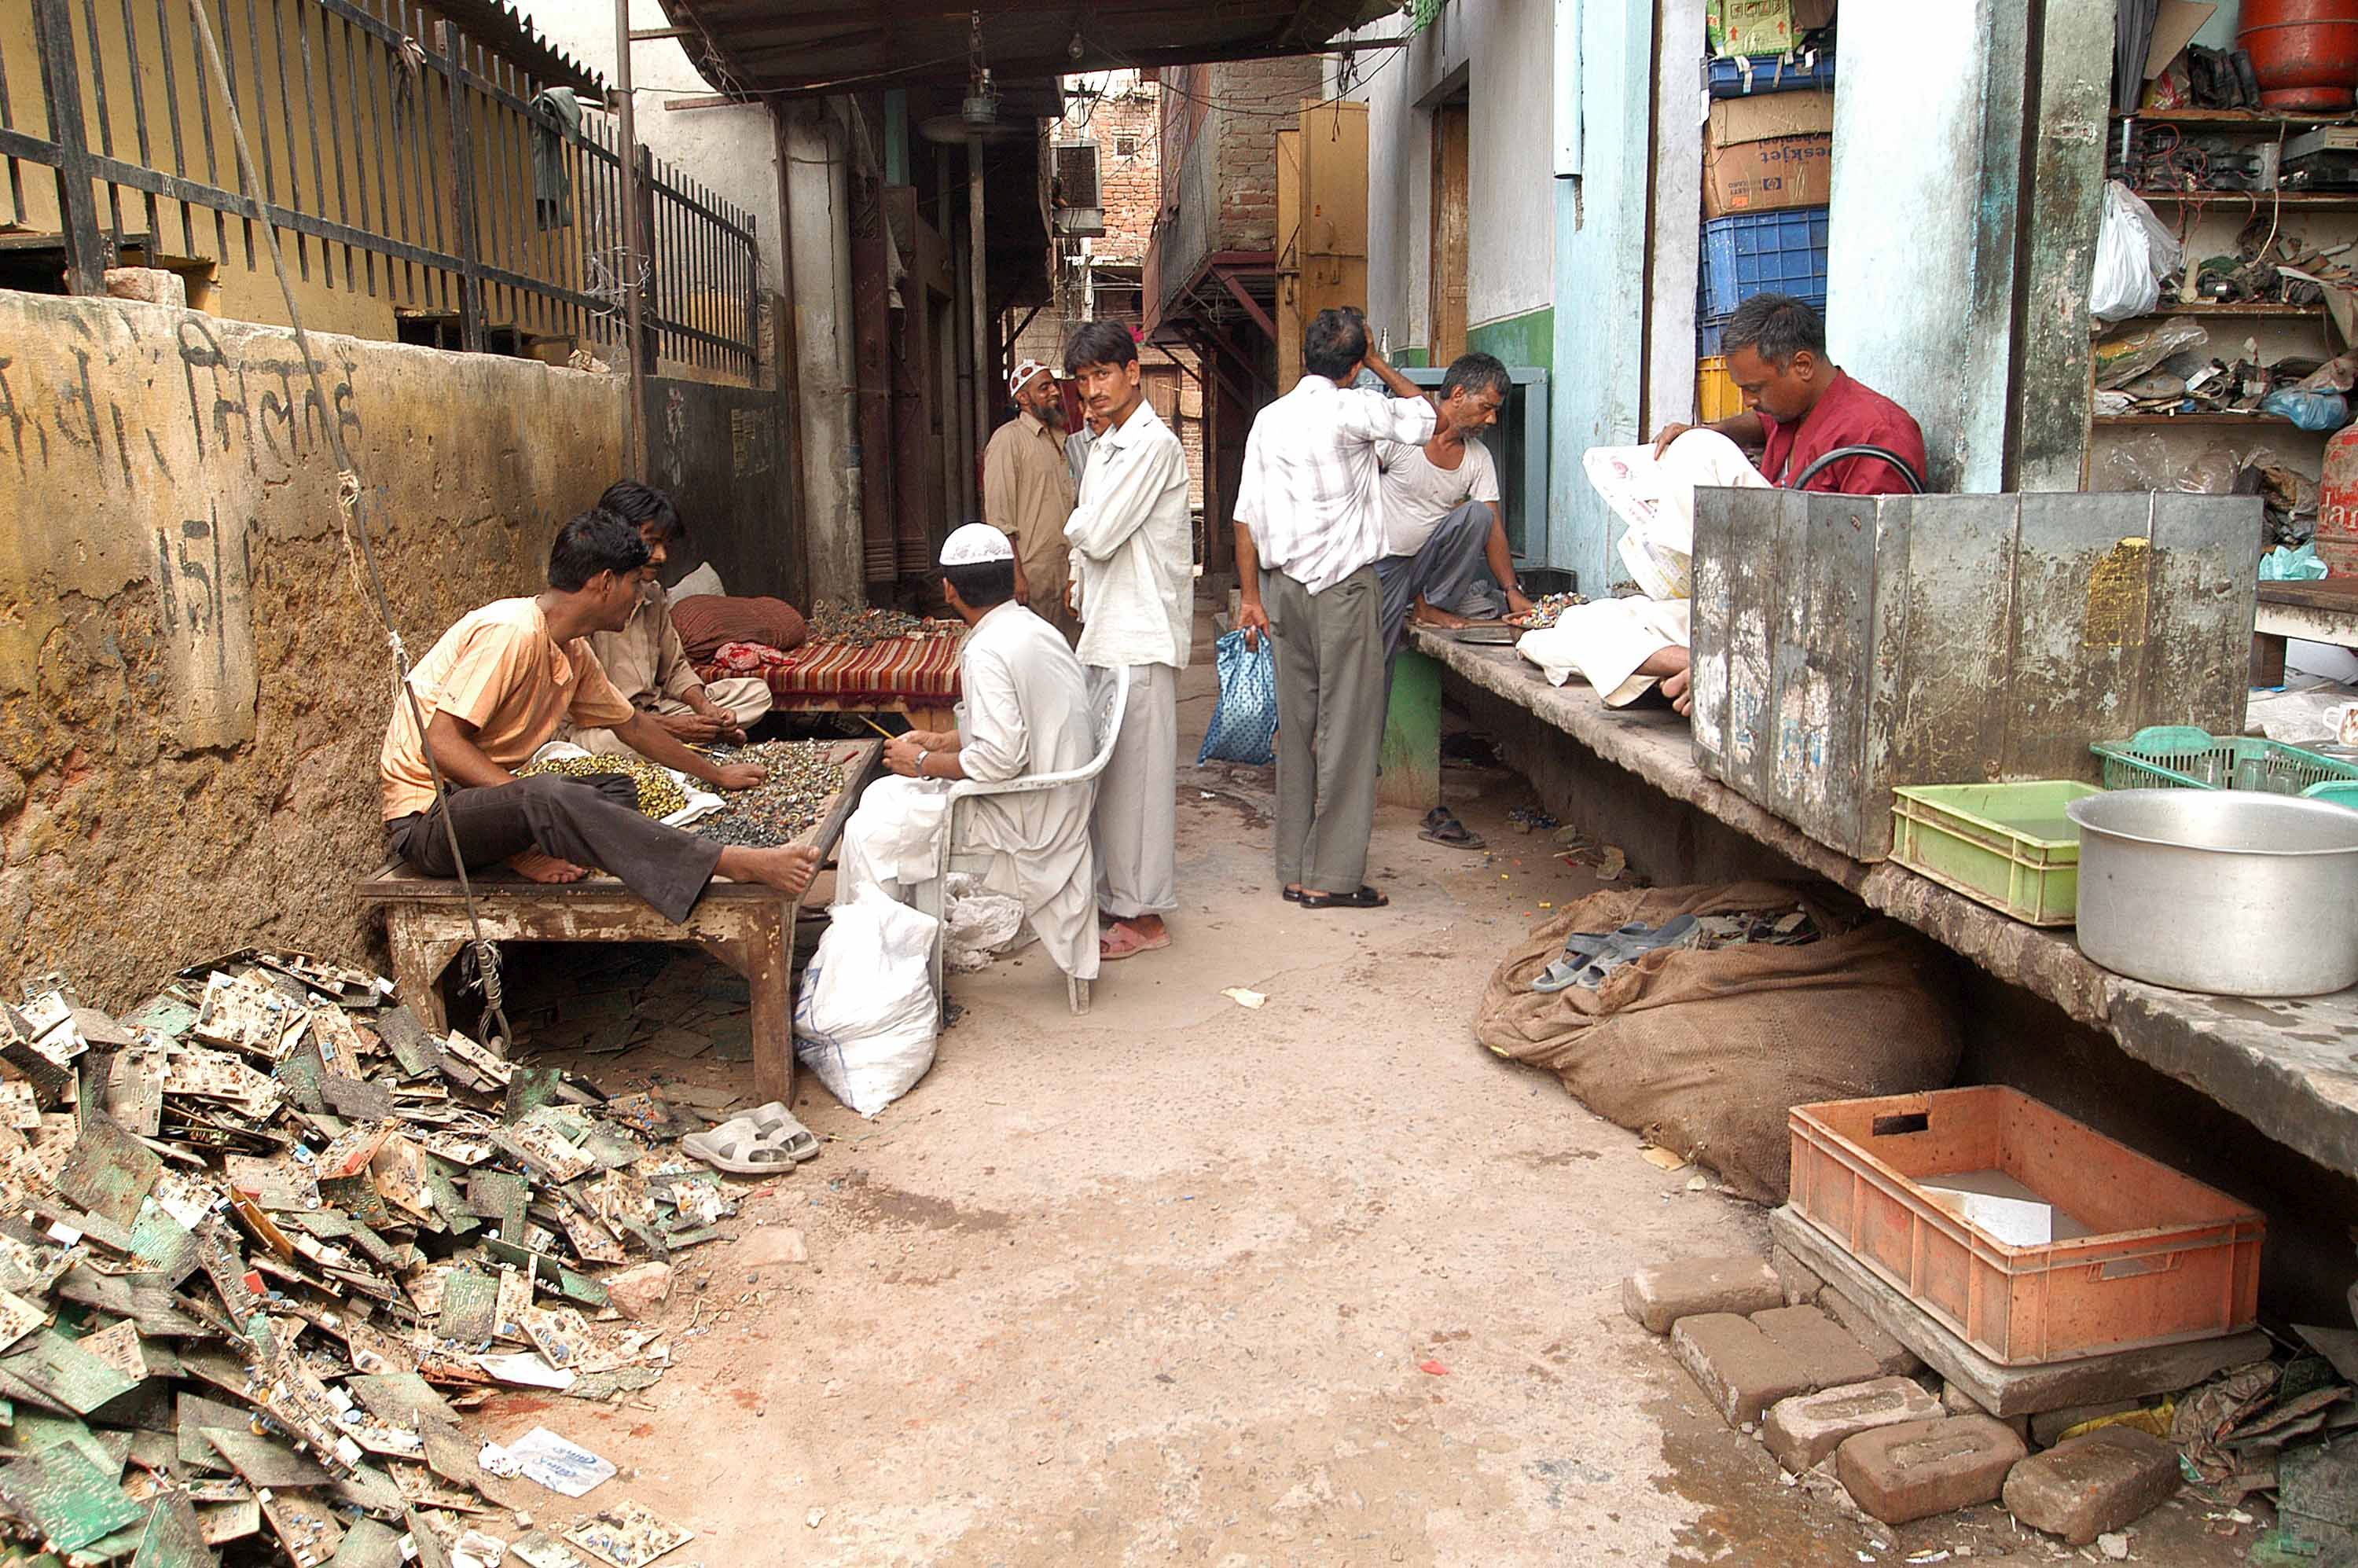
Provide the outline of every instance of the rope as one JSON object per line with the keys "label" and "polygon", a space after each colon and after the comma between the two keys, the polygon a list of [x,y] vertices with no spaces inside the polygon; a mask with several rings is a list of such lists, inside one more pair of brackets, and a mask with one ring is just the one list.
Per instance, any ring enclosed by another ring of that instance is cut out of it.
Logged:
{"label": "rope", "polygon": [[[370,496],[336,422],[323,422],[337,466],[337,503],[343,524],[343,542],[357,587],[371,602],[384,628],[395,666],[397,683],[416,730],[438,802],[445,795],[446,781],[427,738],[426,719],[411,681],[411,666],[394,619],[377,560],[365,503]],[[276,231],[251,193],[262,189],[240,111],[226,70],[205,0],[189,0],[190,13],[210,69],[225,102],[243,191],[255,210],[312,394],[319,407],[330,406],[285,264]],[[488,1004],[477,1029],[488,1044],[503,1055],[514,1035],[504,1013],[496,946],[484,934],[455,827],[445,811],[442,825],[467,915],[477,975]]]}

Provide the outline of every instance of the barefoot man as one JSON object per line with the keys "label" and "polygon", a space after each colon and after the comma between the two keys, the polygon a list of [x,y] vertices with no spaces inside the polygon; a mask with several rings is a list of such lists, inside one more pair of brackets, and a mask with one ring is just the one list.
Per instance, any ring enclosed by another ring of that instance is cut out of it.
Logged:
{"label": "barefoot man", "polygon": [[[621,630],[640,600],[651,555],[637,528],[612,513],[592,509],[564,524],[551,549],[545,593],[492,603],[460,619],[414,669],[409,682],[426,722],[421,738],[408,699],[396,694],[381,755],[383,810],[389,846],[402,860],[431,878],[455,875],[450,839],[471,871],[505,860],[535,881],[575,881],[601,867],[672,921],[684,921],[715,873],[800,894],[814,876],[820,857],[807,845],[757,849],[724,845],[654,821],[637,810],[636,784],[628,777],[514,776],[566,719],[586,728],[608,728],[638,754],[722,790],[748,789],[764,781],[764,769],[746,764],[719,767],[689,749],[620,695],[590,650],[589,634]],[[438,801],[426,756],[429,750],[448,791]]]}

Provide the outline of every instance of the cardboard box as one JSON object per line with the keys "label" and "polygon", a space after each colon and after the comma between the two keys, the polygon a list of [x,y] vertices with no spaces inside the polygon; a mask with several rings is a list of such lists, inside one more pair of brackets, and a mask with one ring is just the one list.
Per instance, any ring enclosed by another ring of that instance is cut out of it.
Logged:
{"label": "cardboard box", "polygon": [[1741,55],[1781,55],[1792,49],[1795,43],[1791,0],[1711,0],[1707,15],[1709,47],[1714,56]]}
{"label": "cardboard box", "polygon": [[1827,204],[1830,200],[1834,95],[1822,92],[1796,92],[1714,101],[1706,127],[1704,174],[1704,210],[1707,217]]}

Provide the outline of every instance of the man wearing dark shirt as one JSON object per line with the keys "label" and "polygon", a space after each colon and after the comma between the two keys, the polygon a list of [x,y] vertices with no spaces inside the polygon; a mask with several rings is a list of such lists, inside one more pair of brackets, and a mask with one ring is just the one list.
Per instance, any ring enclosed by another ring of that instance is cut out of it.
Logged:
{"label": "man wearing dark shirt", "polygon": [[[1918,423],[1896,402],[1861,384],[1826,359],[1823,320],[1810,305],[1790,296],[1761,293],[1741,302],[1722,334],[1728,369],[1743,397],[1743,411],[1706,426],[1755,453],[1762,475],[1777,487],[1859,495],[1904,492],[1910,488],[1890,463],[1875,457],[1841,459],[1798,484],[1809,466],[1828,452],[1854,445],[1880,447],[1902,458],[1920,480],[1925,471],[1925,447]],[[1672,424],[1657,436],[1657,457],[1692,426]]]}

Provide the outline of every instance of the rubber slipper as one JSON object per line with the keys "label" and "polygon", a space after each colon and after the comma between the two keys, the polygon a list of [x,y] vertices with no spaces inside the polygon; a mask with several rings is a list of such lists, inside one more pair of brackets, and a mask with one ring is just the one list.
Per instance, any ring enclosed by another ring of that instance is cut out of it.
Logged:
{"label": "rubber slipper", "polygon": [[1304,891],[1299,901],[1303,908],[1316,910],[1334,908],[1357,909],[1373,909],[1389,906],[1389,897],[1372,886],[1363,885],[1354,893],[1312,893]]}
{"label": "rubber slipper", "polygon": [[1486,841],[1481,836],[1472,833],[1452,814],[1437,806],[1427,816],[1419,835],[1421,838],[1448,847],[1466,850],[1476,850],[1486,847]]}
{"label": "rubber slipper", "polygon": [[820,1150],[817,1140],[780,1102],[771,1102],[750,1113],[731,1118],[708,1131],[683,1137],[679,1146],[686,1152],[724,1173],[745,1175],[764,1175],[790,1170],[795,1164],[816,1156]]}
{"label": "rubber slipper", "polygon": [[[1134,928],[1118,923],[1100,941],[1100,963],[1120,961],[1148,952],[1163,949],[1171,946],[1171,939],[1166,930],[1159,938],[1147,939]],[[1112,935],[1113,930],[1124,933],[1130,945],[1118,948],[1109,947],[1109,944],[1122,940]]]}

